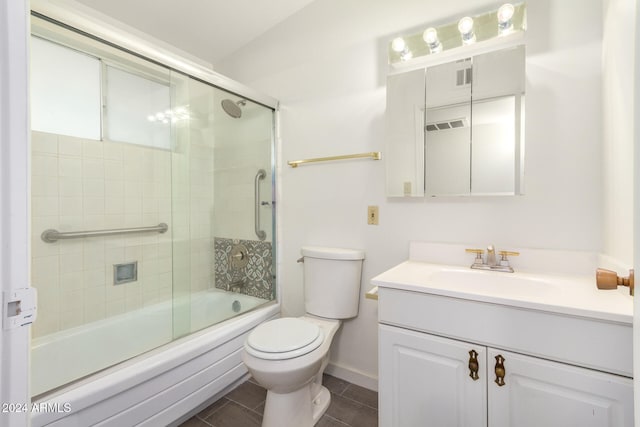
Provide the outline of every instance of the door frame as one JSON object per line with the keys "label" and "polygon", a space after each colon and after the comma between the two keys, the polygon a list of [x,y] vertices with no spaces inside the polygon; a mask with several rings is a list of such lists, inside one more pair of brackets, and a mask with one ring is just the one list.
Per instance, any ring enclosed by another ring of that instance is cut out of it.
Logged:
{"label": "door frame", "polygon": [[[29,162],[29,98],[28,89],[29,67],[29,0],[0,1],[0,298],[3,302],[1,313],[5,316],[5,295],[9,292],[29,286]],[[29,326],[6,330],[0,325],[0,404],[0,424],[9,427],[21,427],[30,425],[29,366],[29,348],[30,330]]]}

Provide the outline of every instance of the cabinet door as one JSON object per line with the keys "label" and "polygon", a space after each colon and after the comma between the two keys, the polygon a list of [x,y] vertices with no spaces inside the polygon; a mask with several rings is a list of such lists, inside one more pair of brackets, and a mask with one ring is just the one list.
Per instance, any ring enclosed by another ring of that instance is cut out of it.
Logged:
{"label": "cabinet door", "polygon": [[[487,427],[486,404],[487,379],[485,374],[486,360],[486,347],[452,340],[380,324],[379,329],[379,416],[381,427],[411,427],[415,426],[454,427]],[[470,378],[470,351],[476,351],[479,368],[477,380]]]}
{"label": "cabinet door", "polygon": [[[614,427],[633,427],[633,387],[632,380],[628,378],[498,350],[489,348],[488,353],[489,391],[488,406],[490,425],[494,427]],[[503,356],[505,374],[503,387],[495,383],[496,377],[493,373],[497,356]]]}
{"label": "cabinet door", "polygon": [[387,190],[387,196],[394,197],[424,197],[424,178],[425,80],[425,70],[421,69],[389,76],[387,80],[387,100],[385,117],[386,121],[386,150],[385,155]]}

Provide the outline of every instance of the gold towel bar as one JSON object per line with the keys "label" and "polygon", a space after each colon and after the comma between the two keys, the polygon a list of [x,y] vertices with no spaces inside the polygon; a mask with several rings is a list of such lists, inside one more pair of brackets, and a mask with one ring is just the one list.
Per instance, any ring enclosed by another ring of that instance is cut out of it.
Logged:
{"label": "gold towel bar", "polygon": [[317,162],[329,161],[350,159],[363,158],[370,158],[373,160],[381,160],[381,152],[370,152],[364,153],[347,155],[333,156],[327,157],[306,159],[300,160],[288,161],[287,164],[294,168],[301,164]]}

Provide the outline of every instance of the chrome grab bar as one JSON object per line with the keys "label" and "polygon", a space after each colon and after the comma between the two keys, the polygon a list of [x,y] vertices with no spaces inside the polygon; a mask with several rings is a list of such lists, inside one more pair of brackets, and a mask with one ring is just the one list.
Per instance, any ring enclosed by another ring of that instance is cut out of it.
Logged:
{"label": "chrome grab bar", "polygon": [[259,181],[266,177],[266,172],[264,169],[260,169],[257,173],[254,180],[254,216],[254,222],[255,232],[260,241],[265,240],[266,236],[266,232],[260,229],[260,218],[259,214],[260,200],[260,192]]}
{"label": "chrome grab bar", "polygon": [[106,236],[142,232],[152,232],[165,233],[168,229],[168,225],[165,223],[158,224],[160,225],[147,227],[124,228],[118,229],[96,230],[69,232],[60,232],[54,229],[45,230],[41,235],[42,240],[47,243],[53,243],[61,239],[69,239],[85,237],[93,237]]}

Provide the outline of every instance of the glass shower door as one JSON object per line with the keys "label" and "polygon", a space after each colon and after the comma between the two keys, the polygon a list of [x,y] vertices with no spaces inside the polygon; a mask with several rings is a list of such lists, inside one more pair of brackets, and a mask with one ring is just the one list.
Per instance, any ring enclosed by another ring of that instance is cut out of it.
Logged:
{"label": "glass shower door", "polygon": [[39,317],[33,326],[31,347],[32,393],[39,395],[170,342],[173,338],[172,323],[172,222],[170,205],[171,187],[171,153],[169,145],[170,126],[166,123],[149,121],[150,116],[167,108],[170,103],[169,69],[34,18],[31,60],[32,148],[31,271],[33,282],[39,293]]}
{"label": "glass shower door", "polygon": [[177,337],[201,329],[247,311],[274,298],[273,257],[273,187],[272,170],[273,148],[273,110],[178,73],[172,73],[175,105],[171,108],[188,111],[189,121],[176,121],[173,127],[174,145],[172,165],[174,236],[174,332]]}
{"label": "glass shower door", "polygon": [[32,87],[31,276],[39,297],[38,321],[33,324],[31,344],[31,379],[33,396],[41,395],[204,328],[250,310],[275,298],[273,271],[273,110],[99,41],[33,17]]}

